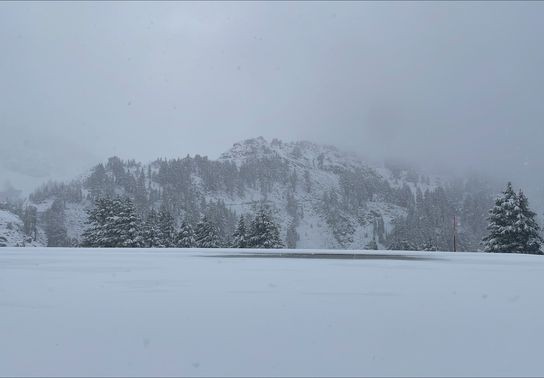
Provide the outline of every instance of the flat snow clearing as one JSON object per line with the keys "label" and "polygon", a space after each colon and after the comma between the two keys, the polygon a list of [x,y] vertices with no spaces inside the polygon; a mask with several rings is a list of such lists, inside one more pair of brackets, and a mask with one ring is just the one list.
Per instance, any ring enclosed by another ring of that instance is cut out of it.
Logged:
{"label": "flat snow clearing", "polygon": [[282,251],[281,256],[265,254],[261,251],[213,250],[4,249],[0,250],[0,376],[528,376],[544,376],[542,357],[544,338],[544,256],[496,254],[323,251]]}

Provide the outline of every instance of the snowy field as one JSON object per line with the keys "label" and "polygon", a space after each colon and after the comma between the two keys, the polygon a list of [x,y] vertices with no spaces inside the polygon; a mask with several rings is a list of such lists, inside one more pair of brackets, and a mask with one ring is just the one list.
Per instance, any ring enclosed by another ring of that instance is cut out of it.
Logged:
{"label": "snowy field", "polygon": [[453,253],[397,253],[379,252],[375,255],[343,255],[337,251],[320,256],[305,254],[290,258],[272,258],[251,252],[245,257],[232,256],[237,250],[122,250],[18,249],[0,249],[0,376],[375,376],[544,376],[543,350],[544,336],[544,256]]}

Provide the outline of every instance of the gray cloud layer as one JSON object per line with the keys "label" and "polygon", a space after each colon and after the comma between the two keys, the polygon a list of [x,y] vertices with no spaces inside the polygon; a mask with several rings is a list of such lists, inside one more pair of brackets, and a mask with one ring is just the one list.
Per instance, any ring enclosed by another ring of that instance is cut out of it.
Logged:
{"label": "gray cloud layer", "polygon": [[456,168],[473,168],[536,185],[541,183],[540,169],[543,165],[544,77],[544,3],[534,2],[433,3],[305,2],[187,3],[107,2],[5,3],[0,3],[0,80],[3,90],[0,96],[0,124],[4,141],[14,138],[35,142],[44,134],[51,136],[53,149],[62,149],[67,143],[76,145],[78,159],[57,159],[60,164],[78,165],[114,154],[144,160],[160,156],[176,156],[199,153],[214,157],[240,139],[261,135],[268,138],[303,139],[333,144],[373,157],[393,156]]}

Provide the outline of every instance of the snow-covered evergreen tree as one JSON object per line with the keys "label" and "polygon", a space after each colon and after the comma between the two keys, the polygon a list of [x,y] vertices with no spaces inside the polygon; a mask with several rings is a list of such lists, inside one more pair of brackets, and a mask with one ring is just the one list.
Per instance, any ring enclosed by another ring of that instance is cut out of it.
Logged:
{"label": "snow-covered evergreen tree", "polygon": [[195,243],[196,247],[201,248],[219,248],[221,245],[220,240],[216,226],[205,216],[197,223],[195,231]]}
{"label": "snow-covered evergreen tree", "polygon": [[157,212],[152,208],[147,215],[146,219],[142,227],[142,235],[144,246],[148,248],[160,247],[161,244],[160,239],[160,235],[158,221],[158,217]]}
{"label": "snow-covered evergreen tree", "polygon": [[67,231],[65,225],[65,217],[64,206],[62,200],[57,199],[52,202],[51,208],[46,211],[45,216],[45,231],[47,238],[47,247],[65,247],[70,245],[70,241],[67,235]]}
{"label": "snow-covered evergreen tree", "polygon": [[143,244],[143,239],[141,233],[141,223],[137,215],[132,201],[128,198],[119,198],[111,199],[107,198],[97,199],[94,207],[89,210],[87,222],[89,226],[83,234],[83,246],[92,247],[114,248],[125,247],[141,247]]}
{"label": "snow-covered evergreen tree", "polygon": [[299,240],[299,235],[296,230],[296,226],[295,221],[291,221],[287,229],[286,236],[286,240],[287,248],[294,249],[296,248],[298,240]]}
{"label": "snow-covered evergreen tree", "polygon": [[488,219],[489,223],[487,229],[489,233],[483,240],[484,244],[484,250],[488,252],[514,252],[519,248],[518,241],[518,236],[516,232],[515,226],[518,210],[516,210],[518,200],[517,196],[512,187],[511,183],[509,182],[504,192],[496,199],[494,207],[490,210]]}
{"label": "snow-covered evergreen tree", "polygon": [[243,215],[240,216],[240,217],[237,225],[235,231],[232,236],[232,247],[235,248],[247,248],[248,246],[248,234]]}
{"label": "snow-covered evergreen tree", "polygon": [[99,247],[103,246],[108,242],[106,234],[108,219],[110,218],[113,205],[113,201],[109,198],[97,198],[94,203],[94,206],[87,211],[88,218],[86,222],[87,226],[82,235],[82,241],[81,245],[85,247]]}
{"label": "snow-covered evergreen tree", "polygon": [[160,247],[168,248],[174,246],[175,230],[175,220],[169,211],[165,209],[161,209],[158,215],[158,238]]}
{"label": "snow-covered evergreen tree", "polygon": [[258,210],[258,211],[251,225],[249,236],[249,247],[254,248],[284,248],[284,245],[280,237],[279,227],[273,220],[269,210],[263,207]]}
{"label": "snow-covered evergreen tree", "polygon": [[143,239],[141,233],[141,222],[136,213],[135,207],[131,199],[126,197],[124,198],[119,198],[114,200],[115,208],[120,210],[111,217],[111,227],[110,232],[113,237],[111,238],[113,247],[143,247]]}
{"label": "snow-covered evergreen tree", "polygon": [[183,221],[181,225],[180,229],[176,236],[175,243],[175,247],[180,248],[192,248],[196,246],[195,237],[194,231],[191,225],[187,221]]}
{"label": "snow-covered evergreen tree", "polygon": [[148,204],[148,195],[146,189],[145,175],[143,169],[141,169],[138,175],[135,186],[134,197],[134,201],[136,206],[140,213],[147,208]]}
{"label": "snow-covered evergreen tree", "polygon": [[528,199],[520,189],[518,196],[518,206],[520,210],[518,215],[518,219],[516,225],[519,231],[519,237],[520,251],[521,253],[536,254],[542,254],[541,245],[543,240],[540,234],[540,227],[536,220],[536,213],[535,213],[529,209]]}
{"label": "snow-covered evergreen tree", "polygon": [[511,183],[508,183],[506,188],[502,195],[496,199],[495,205],[490,211],[488,220],[489,224],[487,229],[489,233],[483,240],[484,246],[484,250],[488,252],[499,252],[506,253],[510,252],[525,253],[540,253],[540,246],[542,242],[542,238],[539,234],[540,229],[535,219],[536,214],[529,209],[527,197],[521,192],[517,195],[512,188]]}

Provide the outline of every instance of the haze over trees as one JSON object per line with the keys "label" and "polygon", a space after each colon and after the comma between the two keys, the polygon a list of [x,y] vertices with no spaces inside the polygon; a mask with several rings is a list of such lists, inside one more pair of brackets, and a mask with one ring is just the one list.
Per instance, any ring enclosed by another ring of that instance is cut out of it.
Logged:
{"label": "haze over trees", "polygon": [[64,204],[60,199],[55,199],[49,209],[45,213],[45,234],[46,232],[48,246],[66,247],[71,245],[68,237],[65,223]]}
{"label": "haze over trees", "polygon": [[[118,203],[108,205],[122,209],[141,239],[130,239],[126,245],[151,247],[230,246],[263,248],[267,246],[250,234],[255,227],[267,231],[274,244],[295,248],[385,249],[400,250],[453,250],[454,224],[456,218],[456,245],[458,251],[476,251],[484,248],[481,242],[488,232],[487,212],[493,205],[494,187],[484,179],[474,176],[446,180],[426,175],[403,163],[387,160],[382,168],[371,167],[357,157],[330,147],[305,142],[287,143],[256,138],[237,143],[216,161],[198,155],[175,159],[159,159],[147,165],[114,157],[95,166],[83,179],[64,183],[50,182],[35,190],[25,204],[13,208],[24,221],[26,233],[38,237],[43,228],[48,245],[96,245],[88,233],[100,234],[101,221],[94,212],[96,203],[124,198],[124,208]],[[107,245],[119,246],[123,243],[104,236]],[[268,217],[273,220],[274,227],[269,228],[264,220]],[[525,216],[536,224],[536,218],[525,211]],[[259,214],[262,222],[258,225],[253,224]]]}

